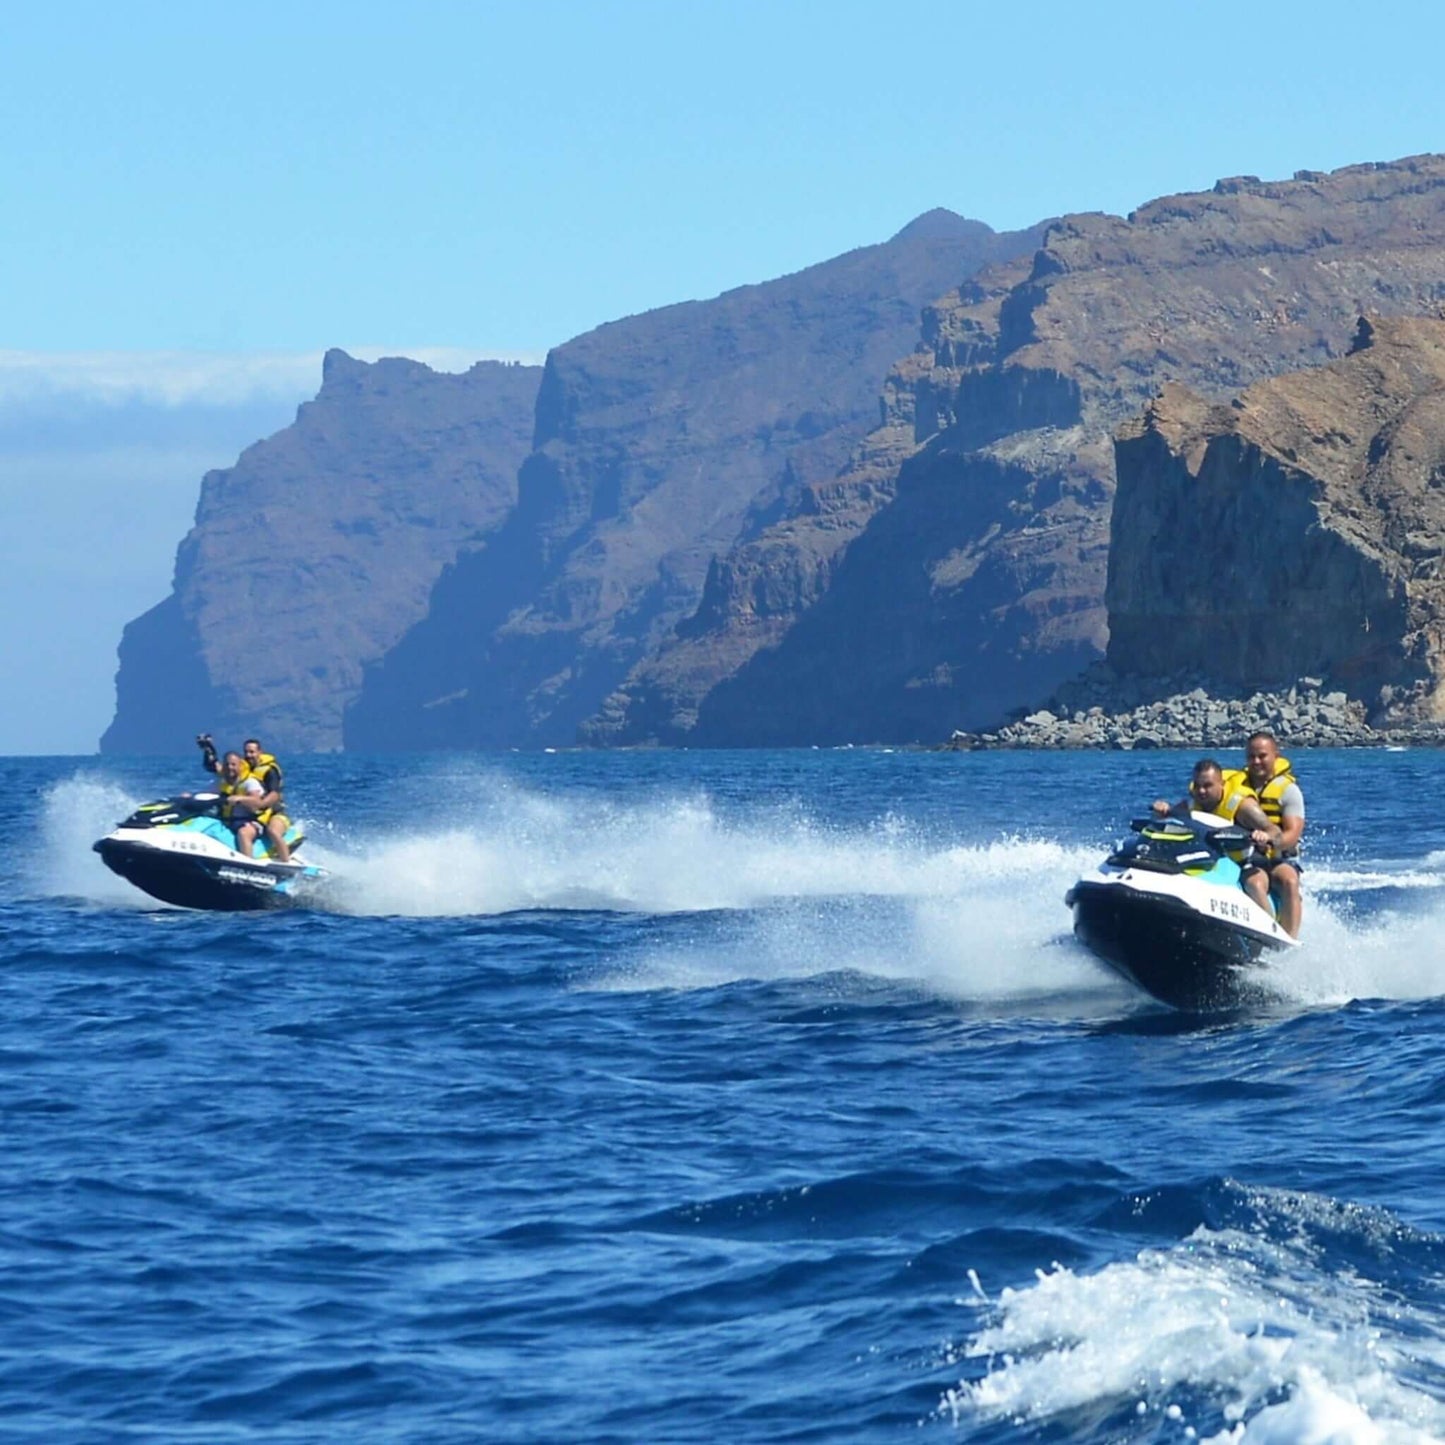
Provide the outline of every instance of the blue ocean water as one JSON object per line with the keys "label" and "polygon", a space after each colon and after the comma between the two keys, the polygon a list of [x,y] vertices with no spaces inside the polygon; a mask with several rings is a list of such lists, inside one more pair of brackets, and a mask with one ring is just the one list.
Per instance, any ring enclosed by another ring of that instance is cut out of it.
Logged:
{"label": "blue ocean water", "polygon": [[51,1441],[764,1441],[1413,1442],[1445,1439],[1445,890],[1445,753],[1311,752],[1295,758],[1308,806],[1305,939],[1268,1010],[1205,1021],[1172,1014],[1125,988],[1073,943],[1062,895],[1152,796],[1181,794],[1192,757],[1181,754],[979,754],[843,751],[287,758],[292,812],[310,825],[305,853],[335,871],[324,907],[265,915],[195,914],[156,906],[105,870],[89,845],[138,802],[200,783],[193,759],[0,759],[0,787],[36,810],[0,856],[0,1160],[0,1437]]}

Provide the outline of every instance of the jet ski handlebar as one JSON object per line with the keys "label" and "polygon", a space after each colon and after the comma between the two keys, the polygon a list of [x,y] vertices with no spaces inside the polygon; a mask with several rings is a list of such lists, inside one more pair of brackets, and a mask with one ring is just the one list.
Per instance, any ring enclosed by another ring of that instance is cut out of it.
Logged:
{"label": "jet ski handlebar", "polygon": [[1249,831],[1238,825],[1210,826],[1192,819],[1171,815],[1161,818],[1156,816],[1135,818],[1130,821],[1130,830],[1136,833],[1201,841],[1217,852],[1223,854],[1249,849],[1253,845]]}

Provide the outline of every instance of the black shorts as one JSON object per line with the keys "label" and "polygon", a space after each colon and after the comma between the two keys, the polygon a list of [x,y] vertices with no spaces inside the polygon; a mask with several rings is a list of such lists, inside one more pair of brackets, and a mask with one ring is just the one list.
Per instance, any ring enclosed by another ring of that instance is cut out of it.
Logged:
{"label": "black shorts", "polygon": [[1252,853],[1241,866],[1241,877],[1247,877],[1256,872],[1265,872],[1271,874],[1280,866],[1289,865],[1299,876],[1304,872],[1297,853],[1271,860],[1257,853]]}

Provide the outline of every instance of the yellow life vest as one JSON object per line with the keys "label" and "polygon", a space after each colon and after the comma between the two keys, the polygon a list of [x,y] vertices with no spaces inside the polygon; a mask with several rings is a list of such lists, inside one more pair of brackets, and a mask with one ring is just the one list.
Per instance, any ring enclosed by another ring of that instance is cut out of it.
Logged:
{"label": "yellow life vest", "polygon": [[257,821],[264,825],[274,814],[284,809],[283,783],[282,770],[275,756],[264,752],[259,752],[254,764],[250,766],[250,775],[257,777],[259,781],[268,768],[275,770],[275,783],[274,790],[278,796],[276,804],[257,814]]}
{"label": "yellow life vest", "polygon": [[1234,782],[1234,770],[1222,770],[1223,790],[1219,806],[1208,810],[1214,815],[1232,823],[1236,813],[1246,795]]}
{"label": "yellow life vest", "polygon": [[[1262,788],[1256,788],[1250,783],[1247,770],[1231,769],[1224,772],[1227,815],[1232,818],[1245,798],[1252,798],[1257,802],[1271,824],[1283,828],[1282,797],[1286,790],[1297,782],[1288,759],[1277,757],[1273,777]],[[1266,850],[1266,856],[1272,859],[1281,856],[1272,845]]]}
{"label": "yellow life vest", "polygon": [[1256,788],[1250,783],[1247,769],[1230,769],[1224,771],[1225,801],[1229,817],[1233,815],[1245,795],[1255,799],[1271,822],[1277,826],[1283,826],[1282,797],[1287,788],[1296,783],[1289,760],[1280,756],[1276,761],[1273,777],[1261,788]]}
{"label": "yellow life vest", "polygon": [[222,796],[221,813],[223,818],[229,822],[232,816],[233,806],[237,798],[242,793],[243,785],[252,777],[250,767],[244,761],[234,782],[223,779],[218,786],[218,790]]}

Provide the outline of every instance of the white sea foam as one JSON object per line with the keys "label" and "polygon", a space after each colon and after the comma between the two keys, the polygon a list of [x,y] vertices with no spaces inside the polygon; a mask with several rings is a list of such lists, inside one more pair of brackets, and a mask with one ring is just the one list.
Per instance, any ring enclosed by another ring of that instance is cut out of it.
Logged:
{"label": "white sea foam", "polygon": [[26,889],[35,894],[82,898],[107,907],[157,908],[161,906],[105,867],[93,850],[93,841],[116,828],[116,824],[138,805],[117,782],[98,773],[81,773],[54,784],[45,795],[38,828],[40,846],[20,861]]}
{"label": "white sea foam", "polygon": [[[1185,1437],[1235,1445],[1414,1445],[1445,1438],[1445,1404],[1415,1384],[1422,1370],[1437,1375],[1445,1362],[1438,1320],[1396,1300],[1382,1301],[1378,1284],[1355,1274],[1330,1272],[1301,1236],[1278,1242],[1244,1230],[1200,1229],[1175,1248],[1149,1251],[1086,1276],[1056,1265],[1024,1289],[1003,1289],[993,1307],[964,1302],[993,1316],[959,1353],[984,1362],[984,1375],[947,1393],[942,1406],[958,1422],[972,1417],[1035,1426],[1077,1410],[1123,1410],[1177,1421]],[[1290,1197],[1280,1196],[1280,1213],[1291,1210]]]}
{"label": "white sea foam", "polygon": [[[1014,836],[968,846],[938,840],[887,816],[852,828],[827,826],[791,805],[726,812],[693,792],[630,803],[589,793],[542,794],[487,773],[463,774],[438,789],[451,812],[410,833],[312,825],[304,855],[333,872],[323,906],[363,916],[441,917],[559,909],[594,909],[667,916],[702,912],[733,915],[697,941],[663,947],[627,962],[603,987],[701,987],[746,978],[799,977],[840,970],[922,981],[943,992],[970,998],[1117,987],[1085,954],[1061,944],[1070,923],[1062,900],[1069,883],[1094,860],[1091,851]],[[45,807],[50,853],[64,858],[61,889],[107,904],[153,905],[99,864],[89,845],[136,804],[117,784],[85,774],[52,787]]]}
{"label": "white sea foam", "polygon": [[1353,919],[1346,906],[1309,898],[1308,891],[1301,947],[1271,963],[1272,982],[1286,995],[1306,1005],[1341,1003],[1356,998],[1427,998],[1445,994],[1445,959],[1441,955],[1438,942],[1445,927],[1445,900],[1430,900],[1423,909],[1385,910],[1365,920]]}
{"label": "white sea foam", "polygon": [[1418,889],[1438,889],[1445,886],[1445,868],[1434,862],[1430,856],[1423,867],[1403,868],[1397,871],[1334,868],[1309,864],[1307,883],[1311,889],[1333,891],[1346,890],[1357,893],[1389,889],[1413,890]]}
{"label": "white sea foam", "polygon": [[[722,813],[705,795],[660,797],[633,804],[588,794],[540,795],[496,779],[475,779],[462,802],[456,801],[457,782],[450,779],[453,815],[424,831],[375,838],[312,834],[307,851],[336,870],[347,911],[431,915],[507,911],[537,908],[596,908],[657,913],[752,909],[799,899],[956,897],[964,879],[978,889],[996,889],[1043,867],[1067,881],[1084,866],[1088,855],[1055,844],[1008,840],[968,848],[934,841],[887,817],[853,829],[826,826],[792,808],[760,807],[743,815]],[[1053,890],[1061,923],[1064,880]]]}

